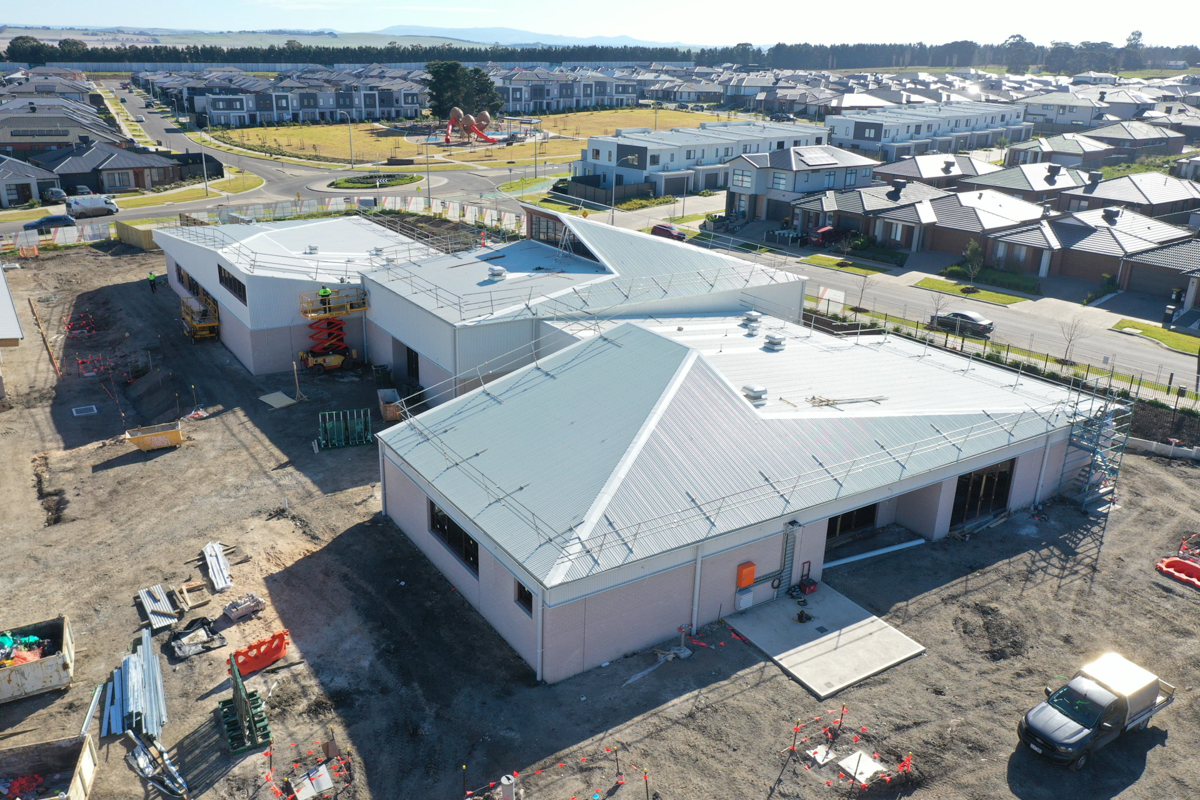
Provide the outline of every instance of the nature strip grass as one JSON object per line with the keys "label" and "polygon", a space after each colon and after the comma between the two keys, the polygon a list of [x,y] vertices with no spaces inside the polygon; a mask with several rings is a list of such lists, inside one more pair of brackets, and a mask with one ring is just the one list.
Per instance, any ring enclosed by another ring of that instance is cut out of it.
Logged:
{"label": "nature strip grass", "polygon": [[913,285],[921,288],[953,295],[961,296],[965,298],[985,301],[1005,305],[1010,305],[1028,300],[1026,297],[1020,297],[983,289],[979,289],[977,292],[965,293],[961,290],[971,288],[969,284],[965,285],[934,278],[924,278]]}

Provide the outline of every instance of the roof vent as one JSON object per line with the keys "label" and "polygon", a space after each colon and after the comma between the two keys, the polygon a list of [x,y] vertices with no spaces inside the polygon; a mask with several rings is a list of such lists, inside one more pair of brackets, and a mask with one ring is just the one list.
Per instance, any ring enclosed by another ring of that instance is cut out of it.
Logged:
{"label": "roof vent", "polygon": [[509,272],[503,266],[489,266],[488,273],[489,278],[493,280],[504,280]]}
{"label": "roof vent", "polygon": [[761,321],[762,315],[761,313],[753,310],[749,310],[743,316],[746,323],[757,323]]}
{"label": "roof vent", "polygon": [[1091,184],[1096,184],[1100,182],[1103,178],[1103,173],[1099,171],[1093,171],[1088,173],[1088,182]]}
{"label": "roof vent", "polygon": [[898,191],[902,191],[908,186],[908,181],[903,179],[892,179],[891,184],[892,188]]}
{"label": "roof vent", "polygon": [[375,247],[371,249],[371,254],[375,256],[382,256],[384,251],[384,247]]}
{"label": "roof vent", "polygon": [[1061,171],[1062,168],[1060,164],[1051,163],[1047,165],[1047,174],[1051,177],[1057,177]]}
{"label": "roof vent", "polygon": [[786,339],[784,336],[777,334],[769,334],[765,337],[767,342],[765,346],[767,350],[776,352],[781,351],[786,348]]}
{"label": "roof vent", "polygon": [[767,402],[767,398],[768,392],[766,387],[755,384],[743,386],[743,393],[748,400],[756,407],[763,407]]}
{"label": "roof vent", "polygon": [[954,160],[948,159],[944,161],[943,172],[947,174],[953,171],[956,163]]}
{"label": "roof vent", "polygon": [[1116,221],[1120,215],[1120,209],[1116,207],[1105,207],[1102,212],[1103,219],[1108,223],[1112,223]]}
{"label": "roof vent", "polygon": [[309,244],[305,250],[305,254],[312,255],[319,254],[319,246],[314,244]]}

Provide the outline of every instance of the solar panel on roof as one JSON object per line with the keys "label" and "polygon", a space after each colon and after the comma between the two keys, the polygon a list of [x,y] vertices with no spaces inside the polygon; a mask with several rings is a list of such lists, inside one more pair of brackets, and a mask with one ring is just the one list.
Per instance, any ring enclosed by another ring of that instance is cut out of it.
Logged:
{"label": "solar panel on roof", "polygon": [[837,159],[827,155],[822,154],[820,155],[804,156],[803,161],[810,166],[824,166],[835,165],[838,163]]}

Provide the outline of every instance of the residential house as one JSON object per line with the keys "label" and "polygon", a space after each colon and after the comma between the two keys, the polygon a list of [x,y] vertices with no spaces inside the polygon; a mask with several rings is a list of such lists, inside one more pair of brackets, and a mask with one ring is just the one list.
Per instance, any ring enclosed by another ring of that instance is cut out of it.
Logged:
{"label": "residential house", "polygon": [[1118,75],[1108,73],[1089,71],[1072,76],[1072,84],[1100,85],[1115,84],[1120,80]]}
{"label": "residential house", "polygon": [[878,153],[883,161],[895,161],[906,155],[918,155],[932,151],[951,153],[993,146],[1001,137],[1011,142],[1025,141],[1030,135],[1033,125],[1023,119],[1024,111],[1021,107],[979,103],[932,103],[916,106],[900,106],[874,111],[845,112],[827,117],[825,121],[830,128],[831,143],[844,148]]}
{"label": "residential house", "polygon": [[40,199],[42,192],[50,188],[59,188],[58,176],[51,172],[29,163],[5,156],[0,156],[0,208],[10,208]]}
{"label": "residential house", "polygon": [[[880,245],[914,252],[922,248],[921,235],[925,226],[936,220],[927,201],[948,196],[947,192],[919,183],[896,179],[890,183],[840,191],[827,191],[793,201],[793,226],[799,231],[815,230],[829,225],[838,230],[854,231],[873,236]],[[882,215],[888,212],[909,208],[913,211],[903,219],[891,218],[885,221]]]}
{"label": "residential house", "polygon": [[1200,284],[1200,238],[1184,240],[1128,256],[1122,266],[1121,281],[1128,290],[1155,295],[1164,301],[1169,301],[1177,290],[1182,289],[1184,294],[1181,312],[1191,311],[1196,306]]}
{"label": "residential house", "polygon": [[85,104],[95,105],[92,99],[93,95],[100,97],[87,83],[71,79],[52,77],[33,77],[25,82],[8,87],[7,93],[18,98],[34,98],[55,96]]}
{"label": "residential house", "polygon": [[618,129],[615,135],[590,137],[580,159],[572,163],[572,179],[592,186],[607,187],[649,183],[654,194],[662,195],[728,187],[730,178],[728,162],[739,155],[826,144],[828,132],[824,127],[809,124],[769,123],[736,120],[732,121],[701,123],[697,128],[679,128],[668,131],[653,131],[648,128]]}
{"label": "residential house", "polygon": [[123,145],[129,141],[124,135],[106,123],[90,108],[72,101],[55,98],[26,99],[10,100],[0,107],[0,154],[28,161],[33,157],[71,147],[80,142],[100,141],[115,145]]}
{"label": "residential house", "polygon": [[1167,128],[1138,121],[1123,121],[1089,131],[1087,135],[1091,138],[1116,148],[1116,154],[1133,158],[1151,155],[1178,154],[1182,152],[1186,138],[1184,134],[1173,131]]}
{"label": "residential house", "polygon": [[990,234],[986,255],[988,263],[1017,272],[1035,273],[1042,277],[1057,275],[1087,280],[1100,284],[1107,278],[1115,279],[1121,288],[1143,292],[1148,286],[1140,281],[1130,282],[1130,276],[1123,270],[1123,262],[1133,256],[1170,243],[1192,238],[1189,230],[1164,223],[1123,208],[1109,207],[1071,213]]}
{"label": "residential house", "polygon": [[1118,88],[1111,87],[1103,89],[1098,88],[1078,90],[1077,94],[1082,97],[1092,97],[1105,104],[1103,118],[1108,121],[1140,119],[1145,113],[1154,111],[1158,102],[1154,97],[1131,88]]}
{"label": "residential house", "polygon": [[1114,146],[1080,133],[1066,133],[1047,137],[1040,137],[1010,146],[1006,153],[1005,166],[1048,162],[1085,170],[1102,168],[1105,160],[1117,152]]}
{"label": "residential house", "polygon": [[[1118,205],[1130,209],[1146,216],[1157,217],[1200,208],[1200,183],[1154,172],[1127,175],[1108,180],[1090,180],[1086,185],[1062,192],[1060,196],[1060,209],[1066,211],[1077,211]],[[1090,173],[1089,177],[1097,176],[1101,173]]]}
{"label": "residential house", "polygon": [[1033,203],[1051,203],[1057,208],[1059,193],[1085,185],[1089,179],[1086,173],[1049,162],[1043,163],[1024,164],[984,175],[959,179],[958,190],[965,191],[984,189],[994,189]]}
{"label": "residential house", "polygon": [[1194,156],[1189,158],[1176,160],[1171,164],[1171,174],[1181,179],[1195,181],[1200,181],[1200,156]]}
{"label": "residential house", "polygon": [[940,189],[952,189],[961,178],[985,175],[999,171],[1001,167],[965,155],[951,154],[926,154],[918,156],[906,156],[897,161],[876,167],[874,172],[877,178],[888,181],[898,178],[921,183]]}
{"label": "residential house", "polygon": [[872,170],[880,163],[857,153],[826,145],[807,147],[793,147],[761,153],[740,155],[727,164],[732,171],[727,196],[726,213],[748,219],[786,220],[792,217],[792,201],[812,193],[870,185],[872,181]]}
{"label": "residential house", "polygon": [[105,143],[92,142],[64,150],[45,154],[32,159],[33,163],[57,175],[62,185],[68,187],[85,186],[95,193],[113,193],[175,183],[181,179],[179,162],[156,154],[125,149]]}
{"label": "residential house", "polygon": [[1080,95],[1072,92],[1053,92],[1016,100],[1015,105],[1025,110],[1025,118],[1039,128],[1048,129],[1091,128],[1102,124],[1107,104],[1097,98]]}

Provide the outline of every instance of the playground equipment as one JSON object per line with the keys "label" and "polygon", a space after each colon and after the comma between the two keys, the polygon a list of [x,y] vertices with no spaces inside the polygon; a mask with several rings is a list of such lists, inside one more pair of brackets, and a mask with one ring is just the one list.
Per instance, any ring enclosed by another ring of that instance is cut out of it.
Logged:
{"label": "playground equipment", "polygon": [[453,107],[450,113],[450,118],[447,123],[444,140],[445,144],[450,144],[453,129],[457,128],[461,139],[469,142],[472,135],[491,144],[495,144],[499,141],[483,133],[491,122],[491,116],[487,110],[483,110],[476,116],[465,114],[457,107]]}
{"label": "playground equipment", "polygon": [[309,320],[310,338],[313,342],[308,351],[299,351],[299,361],[315,375],[319,375],[330,369],[347,369],[357,364],[357,352],[349,349],[345,342],[345,327],[344,316],[366,310],[367,304],[365,292],[359,287],[340,287],[323,298],[319,292],[300,295],[301,314]]}

